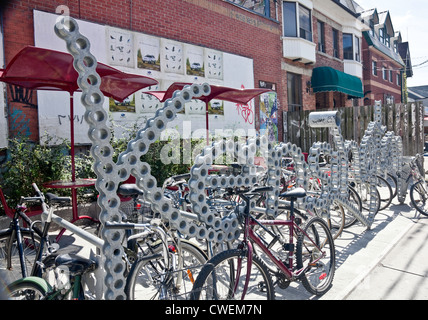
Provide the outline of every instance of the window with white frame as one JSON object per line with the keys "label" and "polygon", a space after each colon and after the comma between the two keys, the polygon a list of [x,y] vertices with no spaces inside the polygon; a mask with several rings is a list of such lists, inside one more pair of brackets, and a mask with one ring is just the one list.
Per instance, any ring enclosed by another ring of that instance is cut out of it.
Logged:
{"label": "window with white frame", "polygon": [[333,42],[333,55],[335,58],[339,58],[339,31],[333,28],[332,30]]}
{"label": "window with white frame", "polygon": [[374,61],[373,59],[372,64],[372,73],[375,77],[376,76],[378,75],[377,70],[377,61]]}
{"label": "window with white frame", "polygon": [[318,51],[325,53],[326,52],[325,43],[325,26],[323,22],[319,21],[317,22],[318,36]]}
{"label": "window with white frame", "polygon": [[353,48],[353,36],[352,34],[344,33],[343,36],[343,45],[344,59],[347,60],[353,60],[354,51]]}
{"label": "window with white frame", "polygon": [[358,37],[354,36],[355,48],[354,47],[355,55],[355,61],[359,62],[361,61],[360,52],[360,39]]}
{"label": "window with white frame", "polygon": [[287,1],[283,1],[283,24],[284,28],[283,32],[285,37],[299,37],[307,40],[312,42],[312,17],[311,10],[305,7],[297,2]]}

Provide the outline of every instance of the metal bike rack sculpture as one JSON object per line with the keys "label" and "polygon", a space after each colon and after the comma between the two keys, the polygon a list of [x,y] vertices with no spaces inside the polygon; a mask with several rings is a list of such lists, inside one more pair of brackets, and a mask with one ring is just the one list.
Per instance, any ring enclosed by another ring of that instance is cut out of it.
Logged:
{"label": "metal bike rack sculpture", "polygon": [[[289,155],[294,159],[296,174],[296,185],[306,188],[310,177],[319,178],[323,184],[322,192],[317,197],[309,196],[299,201],[299,205],[311,210],[315,208],[328,208],[334,200],[347,207],[352,214],[366,226],[371,226],[372,217],[365,218],[347,199],[348,173],[348,150],[354,153],[354,164],[362,179],[371,179],[374,173],[386,167],[397,169],[399,161],[395,162],[391,159],[401,152],[401,140],[388,132],[382,139],[383,133],[379,120],[380,110],[376,115],[378,120],[368,128],[360,148],[353,142],[346,143],[342,137],[337,112],[312,113],[309,120],[312,127],[329,127],[334,140],[334,148],[326,143],[315,143],[310,150],[307,164],[300,148],[290,143],[282,143],[275,146],[264,137],[252,138],[243,143],[230,140],[221,140],[205,147],[196,158],[190,173],[189,187],[192,212],[185,212],[175,208],[170,200],[165,197],[151,173],[150,164],[141,161],[141,157],[147,153],[151,144],[159,138],[161,133],[191,99],[210,94],[210,86],[206,84],[194,84],[174,93],[173,97],[166,102],[128,144],[127,150],[120,155],[116,163],[112,161],[113,149],[110,143],[111,133],[107,123],[107,114],[103,107],[104,97],[100,89],[101,80],[96,71],[97,61],[90,51],[90,41],[80,33],[77,22],[69,17],[61,16],[55,26],[55,33],[66,42],[67,48],[74,58],[74,66],[79,74],[78,84],[82,92],[82,103],[86,109],[84,118],[89,125],[88,135],[92,143],[91,153],[95,161],[93,167],[97,177],[95,187],[99,193],[98,204],[101,208],[100,219],[101,223],[122,221],[119,210],[120,200],[116,192],[120,183],[126,181],[131,174],[136,178],[137,185],[144,190],[145,201],[151,204],[152,211],[159,213],[183,234],[202,240],[217,242],[232,241],[238,238],[240,234],[238,219],[233,214],[223,217],[218,216],[207,203],[204,191],[206,187],[223,188],[254,185],[257,181],[256,168],[253,159],[259,150],[267,161],[267,185],[272,186],[273,190],[267,193],[265,212],[275,218],[279,202],[281,169],[281,158]],[[122,240],[124,236],[124,230],[103,229],[101,233],[103,241],[102,251],[103,265],[106,274],[104,299],[125,299],[124,289],[125,284]],[[240,175],[209,175],[208,172],[216,157],[231,153],[243,167]],[[331,155],[332,174],[328,175],[320,170],[318,159],[321,153]],[[378,145],[392,155],[387,159],[379,156],[380,151]],[[388,161],[388,167],[381,161]],[[256,203],[250,203],[255,209]]]}
{"label": "metal bike rack sculpture", "polygon": [[[308,161],[312,174],[323,182],[324,186],[321,196],[330,204],[332,200],[336,200],[358,219],[361,223],[369,228],[373,222],[376,211],[375,189],[376,185],[376,175],[385,177],[388,172],[395,176],[402,162],[402,144],[401,137],[397,136],[392,132],[387,132],[381,121],[381,102],[376,100],[374,111],[374,121],[370,122],[359,147],[355,141],[344,141],[341,133],[339,113],[335,111],[329,112],[314,112],[309,115],[309,125],[315,128],[328,127],[333,138],[334,148],[326,143],[315,143],[310,150]],[[369,183],[371,196],[368,217],[364,216],[348,199],[348,189],[349,178],[348,174],[351,166],[355,181],[359,183]],[[321,153],[331,155],[331,178],[322,172],[316,164]],[[398,183],[398,193],[399,199],[405,196],[406,191],[401,187],[403,183]],[[349,153],[352,153],[352,163],[349,162]]]}

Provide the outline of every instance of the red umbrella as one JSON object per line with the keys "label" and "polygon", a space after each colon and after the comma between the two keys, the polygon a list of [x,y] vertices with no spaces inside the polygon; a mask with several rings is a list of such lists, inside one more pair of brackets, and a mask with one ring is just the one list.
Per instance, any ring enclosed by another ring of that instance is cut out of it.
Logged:
{"label": "red umbrella", "polygon": [[[72,178],[72,183],[76,183],[75,174],[74,147],[74,128],[73,93],[80,90],[77,84],[78,74],[73,65],[74,58],[69,54],[62,52],[30,46],[26,46],[15,56],[5,69],[0,69],[0,81],[11,84],[30,89],[44,90],[65,91],[70,93],[70,121]],[[100,89],[105,96],[113,98],[118,101],[122,101],[135,92],[149,86],[155,85],[159,82],[148,77],[125,73],[121,71],[98,62],[96,70],[102,79]],[[73,216],[77,220],[77,209],[73,204]],[[74,187],[72,189],[73,201],[75,201]]]}
{"label": "red umbrella", "polygon": [[[271,91],[270,89],[263,89],[259,88],[253,89],[236,89],[222,86],[210,85],[211,89],[211,93],[206,96],[202,96],[196,99],[205,102],[206,106],[206,119],[207,141],[208,144],[209,131],[208,108],[208,103],[214,99],[223,100],[244,105],[247,105],[250,100],[263,93]],[[159,102],[163,102],[172,97],[174,92],[177,90],[182,90],[186,86],[192,83],[182,83],[176,82],[171,85],[166,91],[149,91],[144,93],[153,95],[161,101]]]}

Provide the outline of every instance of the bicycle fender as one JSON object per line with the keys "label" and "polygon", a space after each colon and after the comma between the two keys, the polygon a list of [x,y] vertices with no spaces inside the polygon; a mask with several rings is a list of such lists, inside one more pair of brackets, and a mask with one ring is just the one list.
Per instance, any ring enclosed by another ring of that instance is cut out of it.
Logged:
{"label": "bicycle fender", "polygon": [[33,276],[29,276],[29,277],[22,278],[18,280],[15,281],[8,286],[10,286],[21,283],[29,282],[34,283],[38,285],[47,292],[53,291],[51,286],[47,281],[42,278]]}

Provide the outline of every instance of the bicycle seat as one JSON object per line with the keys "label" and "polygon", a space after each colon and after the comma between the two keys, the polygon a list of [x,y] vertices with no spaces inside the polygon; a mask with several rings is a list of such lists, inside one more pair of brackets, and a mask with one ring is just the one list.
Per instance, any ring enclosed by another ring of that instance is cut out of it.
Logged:
{"label": "bicycle seat", "polygon": [[92,271],[96,269],[96,262],[92,260],[85,258],[75,254],[63,254],[56,257],[55,262],[55,266],[67,266],[69,270],[71,276],[75,276],[85,274],[83,273]]}
{"label": "bicycle seat", "polygon": [[126,183],[119,186],[118,193],[119,194],[123,196],[136,196],[141,195],[143,194],[143,190],[142,190],[135,184],[130,184]]}
{"label": "bicycle seat", "polygon": [[45,193],[45,195],[47,199],[50,203],[65,204],[71,204],[71,198],[69,197],[61,197],[55,194],[51,193],[47,192],[49,193]]}
{"label": "bicycle seat", "polygon": [[306,192],[305,189],[301,188],[297,188],[290,191],[280,194],[280,197],[292,200],[294,201],[298,199],[298,198],[302,198],[306,196]]}

